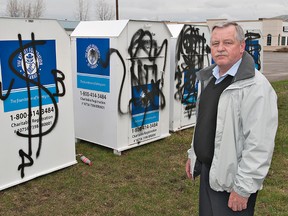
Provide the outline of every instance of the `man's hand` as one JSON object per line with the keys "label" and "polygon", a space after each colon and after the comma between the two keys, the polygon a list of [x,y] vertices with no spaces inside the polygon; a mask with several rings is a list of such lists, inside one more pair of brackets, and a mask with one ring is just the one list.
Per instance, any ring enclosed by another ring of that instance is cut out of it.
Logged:
{"label": "man's hand", "polygon": [[191,161],[188,157],[188,159],[186,163],[186,173],[188,178],[191,179],[192,179],[192,175],[190,171],[191,171]]}
{"label": "man's hand", "polygon": [[243,197],[236,193],[237,192],[232,191],[230,194],[230,195],[228,203],[228,207],[232,209],[234,211],[241,211],[247,208],[248,197],[247,199],[247,197]]}

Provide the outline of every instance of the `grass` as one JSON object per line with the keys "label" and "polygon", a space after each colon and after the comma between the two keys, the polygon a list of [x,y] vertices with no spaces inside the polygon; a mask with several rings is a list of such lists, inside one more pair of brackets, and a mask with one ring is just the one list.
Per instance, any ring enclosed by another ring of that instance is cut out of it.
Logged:
{"label": "grass", "polygon": [[[22,184],[0,191],[0,215],[33,215],[69,215],[132,216],[163,216],[179,216],[198,215],[198,195],[199,179],[193,182],[187,180],[185,172],[186,152],[190,145],[193,129],[187,129],[173,134],[165,139],[123,152],[122,156],[116,156],[111,149],[85,142],[76,144],[77,153],[81,153],[89,158],[93,163],[92,167],[82,163],[77,156],[78,164],[38,178]],[[278,95],[279,119],[279,128],[277,133],[275,150],[271,168],[264,184],[264,189],[259,193],[256,208],[255,216],[283,216],[288,214],[288,190],[287,186],[288,178],[288,144],[288,81],[280,81],[272,83]]]}
{"label": "grass", "polygon": [[265,182],[264,186],[264,190],[260,191],[257,205],[256,209],[257,215],[276,216],[283,216],[287,215],[288,209],[287,202],[288,204],[288,189],[287,185],[288,179],[288,169],[287,171],[288,163],[288,81],[281,81],[277,82],[273,82],[273,86],[277,92],[278,98],[279,124],[277,133],[276,137],[275,148],[271,168]]}

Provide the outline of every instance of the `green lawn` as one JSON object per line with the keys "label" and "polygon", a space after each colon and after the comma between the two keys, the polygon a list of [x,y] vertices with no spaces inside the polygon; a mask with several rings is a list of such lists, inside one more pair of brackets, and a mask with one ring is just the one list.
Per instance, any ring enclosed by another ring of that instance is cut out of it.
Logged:
{"label": "green lawn", "polygon": [[[187,179],[185,172],[186,152],[190,145],[193,129],[187,129],[173,134],[165,139],[123,152],[121,157],[114,155],[111,149],[84,142],[78,143],[76,147],[77,153],[81,153],[88,157],[93,163],[92,167],[82,163],[77,156],[79,163],[73,166],[7,189],[0,192],[0,215],[42,215],[75,215],[124,216],[135,215],[140,216],[144,215],[151,216],[155,215],[166,216],[178,216],[198,215],[198,194],[199,178],[194,183]],[[276,139],[276,145],[271,168],[268,176],[264,184],[264,189],[259,193],[255,216],[274,216],[287,215],[288,209],[288,168],[288,81],[281,81],[272,83],[278,94],[279,120],[279,126]]]}

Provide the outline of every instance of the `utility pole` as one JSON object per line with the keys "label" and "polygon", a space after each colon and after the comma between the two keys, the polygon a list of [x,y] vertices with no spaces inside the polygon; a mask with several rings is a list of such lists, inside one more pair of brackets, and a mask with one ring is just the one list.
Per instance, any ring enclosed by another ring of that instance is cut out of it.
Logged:
{"label": "utility pole", "polygon": [[116,20],[119,20],[118,5],[118,0],[116,0]]}

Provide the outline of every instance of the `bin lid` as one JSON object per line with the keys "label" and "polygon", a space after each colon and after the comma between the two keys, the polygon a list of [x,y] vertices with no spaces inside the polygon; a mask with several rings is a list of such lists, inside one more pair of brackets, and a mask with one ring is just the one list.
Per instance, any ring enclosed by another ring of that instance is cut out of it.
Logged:
{"label": "bin lid", "polygon": [[[59,33],[61,37],[63,33],[64,35],[65,33],[65,37],[67,36],[64,30],[58,22],[57,20],[53,19],[38,19],[7,17],[0,17],[0,25],[1,29],[6,29],[2,31],[1,32],[1,37],[0,35],[1,40],[10,40],[17,39],[17,35],[21,32],[22,37],[26,38],[31,39],[31,32],[35,32],[34,28],[37,29],[36,39],[40,37],[47,39],[53,38],[52,39],[58,38]],[[14,35],[16,38],[10,36]],[[52,30],[55,33],[51,33]]]}
{"label": "bin lid", "polygon": [[81,36],[86,37],[114,37],[118,37],[124,29],[129,21],[130,20],[113,20],[109,21],[81,21],[74,30],[71,35],[73,37]]}
{"label": "bin lid", "polygon": [[172,38],[178,38],[179,36],[179,35],[184,27],[185,26],[189,25],[190,27],[190,25],[195,27],[199,26],[197,27],[204,27],[208,28],[209,31],[208,25],[197,23],[198,24],[193,24],[185,23],[187,24],[179,23],[174,24],[176,23],[171,24],[167,23],[167,27],[172,35]]}

